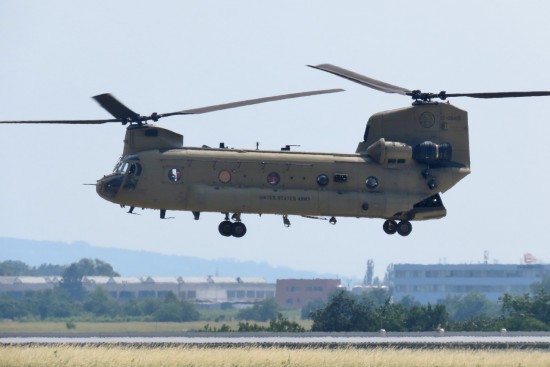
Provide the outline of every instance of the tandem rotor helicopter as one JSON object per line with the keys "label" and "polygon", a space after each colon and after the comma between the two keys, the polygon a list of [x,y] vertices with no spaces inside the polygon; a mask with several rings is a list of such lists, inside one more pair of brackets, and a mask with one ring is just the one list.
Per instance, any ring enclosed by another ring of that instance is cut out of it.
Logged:
{"label": "tandem rotor helicopter", "polygon": [[454,97],[497,98],[549,96],[550,91],[477,93],[425,93],[385,83],[330,64],[309,66],[380,91],[413,97],[412,106],[376,113],[369,118],[363,138],[354,153],[346,154],[334,153],[294,152],[287,146],[280,151],[264,150],[228,149],[221,142],[219,148],[183,146],[183,135],[148,123],[168,116],[198,114],[280,100],[344,91],[340,89],[321,90],[262,98],[161,114],[139,115],[108,93],[92,97],[115,118],[96,120],[0,121],[6,123],[99,124],[117,122],[127,126],[122,155],[112,172],[97,180],[96,190],[100,197],[124,207],[131,213],[137,208],[160,210],[160,218],[165,219],[167,210],[191,211],[197,221],[202,212],[220,212],[224,217],[217,229],[222,236],[243,237],[247,230],[241,214],[282,214],[284,226],[291,226],[288,216],[293,215],[315,218],[330,218],[329,223],[336,224],[338,217],[384,218],[383,229],[387,234],[409,235],[412,230],[411,221],[443,218],[446,213],[440,194],[447,191],[470,173],[470,160],[467,112],[449,104],[435,101]]}

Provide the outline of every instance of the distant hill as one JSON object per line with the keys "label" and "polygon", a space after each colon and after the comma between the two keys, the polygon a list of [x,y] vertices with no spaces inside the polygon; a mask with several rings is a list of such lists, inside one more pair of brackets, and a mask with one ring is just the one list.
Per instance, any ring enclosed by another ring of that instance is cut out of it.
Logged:
{"label": "distant hill", "polygon": [[203,276],[207,275],[234,276],[257,276],[265,278],[269,282],[284,278],[313,278],[326,277],[337,278],[332,274],[322,274],[283,267],[274,267],[266,263],[260,263],[249,261],[240,261],[233,259],[224,259],[208,260],[195,257],[172,255],[165,255],[152,252],[100,247],[93,246],[84,242],[65,243],[61,242],[39,241],[0,237],[0,261],[11,260],[17,260],[22,261],[31,266],[38,266],[44,263],[66,265],[77,261],[83,258],[99,259],[112,265],[115,270],[123,276]]}

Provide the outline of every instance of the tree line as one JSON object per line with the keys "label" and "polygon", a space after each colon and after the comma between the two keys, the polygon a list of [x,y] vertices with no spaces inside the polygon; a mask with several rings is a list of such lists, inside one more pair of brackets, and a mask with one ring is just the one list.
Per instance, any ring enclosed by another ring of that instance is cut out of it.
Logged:
{"label": "tree line", "polygon": [[197,320],[200,315],[193,304],[179,299],[171,293],[160,299],[131,300],[127,302],[121,303],[116,300],[105,290],[101,288],[97,288],[81,299],[72,298],[66,290],[59,287],[52,290],[38,291],[19,299],[7,297],[0,297],[0,318],[25,321],[46,320],[112,321],[155,321],[159,322],[170,321],[180,322]]}
{"label": "tree line", "polygon": [[[312,331],[339,331],[343,332],[358,331],[372,332],[382,330],[400,332],[434,331],[441,329],[452,331],[497,331],[504,329],[511,331],[550,331],[550,294],[543,286],[535,294],[515,295],[505,294],[499,298],[500,307],[498,311],[492,310],[487,306],[491,303],[483,296],[478,294],[472,294],[462,297],[450,297],[443,303],[422,305],[410,299],[405,299],[400,302],[392,303],[390,297],[385,298],[383,302],[376,298],[368,295],[358,296],[344,290],[339,291],[332,295],[326,304],[320,305],[315,309],[310,309],[308,317],[313,320]],[[474,312],[465,317],[461,304],[476,308]],[[453,315],[448,311],[454,311]]]}
{"label": "tree line", "polygon": [[25,263],[21,261],[7,260],[0,263],[0,276],[60,276],[67,267],[66,265],[42,264],[37,267],[35,266],[30,266]]}
{"label": "tree line", "polygon": [[[8,261],[0,262],[0,275],[17,276],[60,276],[61,280],[54,289],[32,292],[20,298],[0,296],[0,319],[24,320],[70,320],[93,321],[129,321],[182,322],[199,320],[200,314],[195,303],[177,298],[171,291],[163,299],[151,298],[139,300],[117,301],[104,289],[99,287],[91,292],[86,292],[82,284],[82,277],[87,276],[120,276],[109,263],[96,259],[83,258],[77,262],[64,266],[45,264],[33,268],[20,261]],[[299,329],[297,324],[285,323],[289,321],[281,317],[275,299],[269,298],[246,309],[238,311],[235,316],[237,320],[247,320],[264,322],[270,321],[270,330],[282,330]],[[243,323],[238,328],[243,330],[263,327],[254,324]]]}
{"label": "tree line", "polygon": [[[501,329],[528,331],[550,331],[550,277],[546,276],[541,283],[533,285],[531,294],[519,295],[504,294],[496,304],[482,295],[473,293],[462,296],[450,296],[438,304],[423,305],[408,297],[393,303],[387,290],[379,289],[360,296],[345,290],[336,291],[327,302],[312,302],[302,309],[302,318],[313,320],[312,331],[377,331],[381,329],[388,331],[433,331],[441,328],[452,331],[497,331]],[[110,264],[97,259],[83,259],[67,266],[49,265],[30,267],[22,262],[12,261],[0,262],[0,275],[59,275],[63,278],[54,289],[29,293],[21,298],[0,296],[0,319],[27,320],[133,321],[174,321],[178,322],[199,320],[200,314],[195,304],[178,298],[170,292],[162,299],[152,298],[120,302],[113,298],[105,289],[97,288],[92,292],[85,292],[81,282],[83,277],[92,275],[119,276]],[[239,331],[279,330],[300,331],[299,325],[282,318],[277,302],[271,298],[258,303],[249,308],[238,311],[235,316],[237,320],[270,322],[270,329],[245,322],[239,323]]]}
{"label": "tree line", "polygon": [[187,301],[178,299],[174,294],[168,293],[164,299],[154,299],[132,300],[123,303],[116,301],[105,289],[97,287],[93,292],[86,292],[82,284],[82,277],[87,276],[120,276],[109,263],[96,259],[83,258],[77,262],[64,266],[45,264],[35,267],[31,267],[24,263],[17,261],[5,261],[0,263],[0,275],[21,276],[25,275],[40,276],[61,276],[61,280],[54,289],[34,292],[25,295],[21,298],[14,298],[6,296],[0,297],[0,318],[18,320],[40,320],[73,319],[95,321],[126,321],[130,320],[143,321],[174,321],[178,322],[193,321],[199,319],[199,313],[194,304]]}

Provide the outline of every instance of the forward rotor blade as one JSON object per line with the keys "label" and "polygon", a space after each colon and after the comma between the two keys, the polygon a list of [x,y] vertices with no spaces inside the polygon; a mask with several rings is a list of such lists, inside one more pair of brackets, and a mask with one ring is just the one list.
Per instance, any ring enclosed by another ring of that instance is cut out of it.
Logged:
{"label": "forward rotor blade", "polygon": [[550,91],[528,91],[524,92],[499,92],[477,93],[458,93],[450,94],[444,93],[445,97],[462,97],[481,98],[485,99],[496,98],[506,98],[529,97],[546,96],[550,96]]}
{"label": "forward rotor blade", "polygon": [[251,105],[282,100],[322,94],[341,92],[345,90],[342,89],[331,89],[327,90],[321,90],[296,93],[274,96],[255,99],[241,101],[217,105],[185,110],[169,113],[159,114],[158,117],[165,117],[175,115],[200,114],[205,113],[228,109]]}
{"label": "forward rotor blade", "polygon": [[97,95],[93,97],[99,104],[113,116],[119,119],[123,119],[135,121],[138,121],[140,116],[135,112],[130,109],[119,101],[112,95],[108,93],[104,93],[106,94]]}
{"label": "forward rotor blade", "polygon": [[123,122],[123,119],[103,119],[101,120],[34,120],[12,121],[0,121],[0,124],[101,124],[113,122]]}
{"label": "forward rotor blade", "polygon": [[388,93],[394,93],[398,94],[405,95],[411,91],[405,88],[393,85],[380,81],[371,78],[351,71],[334,65],[328,64],[321,64],[316,66],[308,65],[309,67],[324,71],[341,77],[365,86],[381,91]]}
{"label": "forward rotor blade", "polygon": [[341,89],[330,89],[328,90],[321,90],[304,92],[261,98],[229,103],[186,110],[176,112],[160,114],[153,114],[147,117],[143,117],[133,111],[120,102],[115,97],[108,93],[99,95],[93,97],[100,105],[116,118],[112,119],[84,120],[37,120],[15,121],[0,121],[0,124],[96,124],[115,122],[126,124],[130,121],[140,123],[150,120],[157,121],[159,118],[177,115],[199,114],[221,110],[287,99],[296,98],[314,95],[341,92],[345,90]]}

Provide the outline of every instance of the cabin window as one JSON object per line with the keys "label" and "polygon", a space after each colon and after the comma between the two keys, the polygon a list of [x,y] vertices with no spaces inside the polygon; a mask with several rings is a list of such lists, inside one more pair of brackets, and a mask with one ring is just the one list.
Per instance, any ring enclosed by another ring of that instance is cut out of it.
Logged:
{"label": "cabin window", "polygon": [[325,186],[329,183],[329,179],[328,175],[324,174],[320,174],[317,178],[316,180],[318,185],[321,186]]}
{"label": "cabin window", "polygon": [[267,182],[271,185],[277,185],[280,181],[280,175],[276,172],[272,172],[267,175]]}
{"label": "cabin window", "polygon": [[173,182],[177,182],[181,180],[182,176],[182,172],[181,169],[177,168],[173,168],[168,171],[168,176],[169,180]]}
{"label": "cabin window", "polygon": [[335,174],[334,177],[334,181],[337,182],[344,183],[348,181],[348,175],[346,174]]}
{"label": "cabin window", "polygon": [[374,189],[378,187],[379,183],[377,178],[373,176],[371,176],[366,179],[366,186],[370,189]]}

